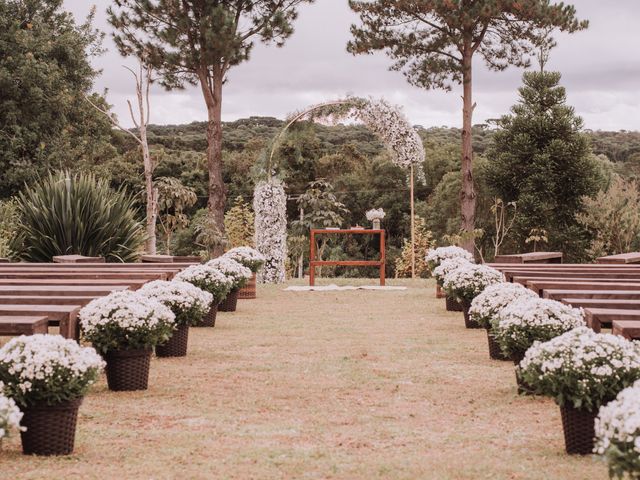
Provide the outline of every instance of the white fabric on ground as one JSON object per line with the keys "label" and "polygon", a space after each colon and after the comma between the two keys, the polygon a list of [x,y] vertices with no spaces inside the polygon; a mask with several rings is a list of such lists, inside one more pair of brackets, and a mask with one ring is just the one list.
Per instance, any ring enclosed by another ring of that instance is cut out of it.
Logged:
{"label": "white fabric on ground", "polygon": [[297,292],[306,291],[340,291],[363,290],[375,290],[392,291],[407,290],[407,287],[397,286],[338,286],[334,284],[324,286],[290,286],[284,289],[284,291],[299,291]]}

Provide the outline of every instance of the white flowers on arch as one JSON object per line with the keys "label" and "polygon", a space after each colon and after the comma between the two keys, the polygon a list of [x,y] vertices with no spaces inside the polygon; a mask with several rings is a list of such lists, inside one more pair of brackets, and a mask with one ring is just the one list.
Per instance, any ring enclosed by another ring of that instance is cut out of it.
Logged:
{"label": "white flowers on arch", "polygon": [[287,129],[296,122],[306,117],[317,118],[351,119],[362,123],[378,136],[390,153],[392,162],[401,168],[408,169],[414,167],[419,179],[425,178],[422,166],[425,156],[422,140],[405,115],[401,108],[390,103],[383,99],[378,100],[353,97],[313,106],[293,116],[274,141],[273,149],[267,157],[265,172],[267,180],[257,183],[254,192],[255,231],[256,248],[267,259],[258,280],[264,283],[282,283],[285,279],[285,263],[287,254],[286,235],[286,196],[284,183],[280,180],[272,178],[274,171],[272,160],[279,140]]}

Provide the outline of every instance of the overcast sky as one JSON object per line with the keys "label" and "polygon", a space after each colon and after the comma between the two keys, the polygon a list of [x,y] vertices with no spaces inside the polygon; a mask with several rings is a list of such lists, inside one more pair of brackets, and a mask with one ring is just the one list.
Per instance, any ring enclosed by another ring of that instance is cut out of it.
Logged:
{"label": "overcast sky", "polygon": [[[233,120],[254,115],[284,118],[287,114],[312,104],[350,94],[385,98],[403,106],[412,123],[426,126],[461,126],[461,102],[459,89],[449,93],[422,90],[409,85],[401,73],[387,71],[391,62],[384,54],[354,57],[345,51],[350,36],[349,27],[358,18],[350,12],[346,0],[316,0],[315,4],[302,6],[294,34],[283,48],[256,45],[250,61],[232,70],[224,91],[223,120]],[[557,35],[558,44],[547,67],[562,72],[569,102],[584,119],[586,128],[608,130],[640,130],[640,0],[572,0],[580,17],[590,20],[590,29],[571,35]],[[501,73],[488,72],[479,62],[476,69],[474,88],[476,106],[474,124],[505,114],[517,98],[517,89],[521,83],[522,70],[513,68]],[[167,92],[159,87],[153,90],[151,122],[158,124],[178,124],[206,119],[206,113],[200,91],[194,90]],[[134,65],[130,60],[120,57],[108,35],[105,45],[109,51],[93,63],[104,71],[96,84],[97,90],[109,89],[108,99],[121,119],[127,122],[126,100],[133,95],[132,79],[121,65]],[[110,34],[111,28],[106,21],[105,10],[109,0],[65,0],[65,4],[81,20],[93,4],[97,5],[97,26]]]}

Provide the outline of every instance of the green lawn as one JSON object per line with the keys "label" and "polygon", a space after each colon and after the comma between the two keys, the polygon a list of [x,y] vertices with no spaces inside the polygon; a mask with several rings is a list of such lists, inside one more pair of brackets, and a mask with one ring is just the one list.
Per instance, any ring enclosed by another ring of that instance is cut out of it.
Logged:
{"label": "green lawn", "polygon": [[110,393],[103,379],[94,387],[81,408],[75,455],[64,458],[22,457],[18,437],[5,442],[0,456],[0,479],[114,478],[125,479],[286,479],[290,478],[391,479],[606,479],[606,465],[597,457],[571,457],[564,454],[559,409],[548,399],[517,396],[512,363],[488,360],[485,331],[464,330],[461,313],[445,313],[443,300],[436,300],[432,281],[390,281],[411,287],[406,291],[283,292],[281,287],[260,287],[258,300],[240,302],[237,314],[220,314],[215,329],[191,329],[190,354],[186,359],[153,360],[149,391],[133,393]]}

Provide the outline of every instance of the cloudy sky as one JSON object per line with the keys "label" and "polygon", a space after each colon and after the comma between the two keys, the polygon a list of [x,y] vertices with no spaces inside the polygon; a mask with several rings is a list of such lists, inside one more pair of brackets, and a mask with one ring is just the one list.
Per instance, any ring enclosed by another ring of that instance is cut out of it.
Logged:
{"label": "cloudy sky", "polygon": [[[387,71],[390,63],[384,54],[354,57],[346,52],[350,24],[358,20],[350,11],[345,0],[316,0],[315,4],[302,7],[294,35],[282,49],[260,45],[254,49],[251,61],[232,69],[224,94],[223,116],[226,121],[255,115],[283,117],[308,105],[350,94],[383,97],[402,105],[413,123],[425,126],[459,126],[461,122],[461,102],[459,89],[449,93],[422,90],[408,85],[401,73]],[[640,130],[640,0],[572,0],[580,17],[590,20],[590,29],[571,35],[557,35],[558,45],[547,68],[562,71],[569,102],[584,119],[587,128],[609,130]],[[505,113],[516,100],[522,71],[513,67],[502,73],[489,72],[478,62],[475,77],[475,99],[477,103],[474,122],[479,123]],[[195,89],[170,92],[155,88],[152,100],[152,124],[177,124],[206,119],[206,114],[200,92]],[[93,61],[103,72],[95,87],[99,90],[108,89],[108,99],[121,119],[127,122],[126,101],[133,93],[132,81],[121,65],[133,65],[131,61],[121,58],[109,37],[105,45],[109,52]],[[64,0],[67,7],[81,20],[94,3],[97,7],[97,25],[105,31],[111,33],[104,14],[109,0]]]}

